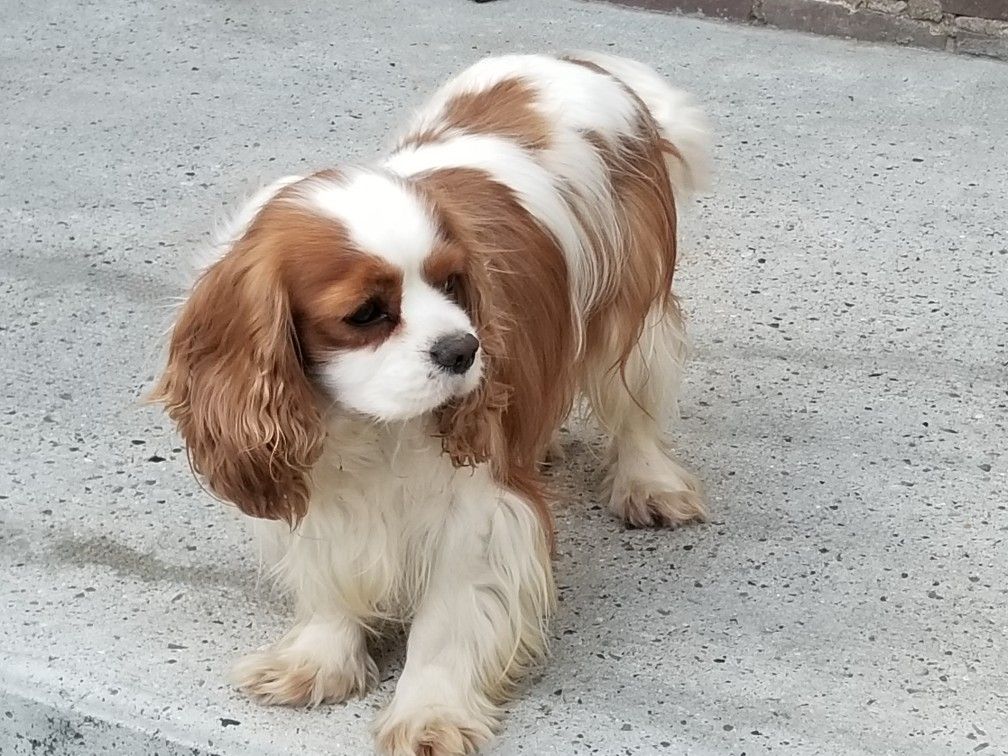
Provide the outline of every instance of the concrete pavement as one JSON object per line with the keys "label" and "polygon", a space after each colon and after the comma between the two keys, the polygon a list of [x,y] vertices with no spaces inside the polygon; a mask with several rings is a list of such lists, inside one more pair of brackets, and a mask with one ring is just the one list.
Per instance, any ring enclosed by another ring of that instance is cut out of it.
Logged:
{"label": "concrete pavement", "polygon": [[716,131],[716,187],[690,207],[679,283],[695,341],[676,444],[709,488],[713,522],[672,532],[626,531],[602,512],[596,477],[600,438],[576,422],[569,429],[556,569],[561,597],[549,665],[510,710],[497,754],[997,753],[1008,750],[1008,440],[1008,189],[1008,66],[989,61],[656,15],[569,0],[206,3],[192,0],[159,3],[0,0],[0,513],[0,753],[359,754],[370,748],[366,725],[388,696],[402,657],[394,641],[384,650],[381,688],[365,700],[309,712],[258,708],[227,688],[225,670],[240,653],[275,638],[288,624],[289,610],[257,575],[256,555],[236,516],[198,489],[166,419],[137,401],[152,379],[186,258],[226,207],[258,180],[375,155],[410,107],[447,75],[486,53],[588,47],[648,60],[707,103]]}

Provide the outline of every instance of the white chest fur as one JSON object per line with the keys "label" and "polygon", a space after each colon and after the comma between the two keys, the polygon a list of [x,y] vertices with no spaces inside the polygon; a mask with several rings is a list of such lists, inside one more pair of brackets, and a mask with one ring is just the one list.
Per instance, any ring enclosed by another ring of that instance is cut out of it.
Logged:
{"label": "white chest fur", "polygon": [[379,426],[342,419],[332,421],[327,449],[312,472],[313,492],[307,516],[294,532],[282,523],[255,520],[254,528],[262,546],[266,563],[289,588],[313,606],[334,604],[365,623],[381,619],[408,619],[424,592],[437,554],[463,546],[447,542],[460,536],[468,539],[467,549],[487,537],[501,500],[485,469],[454,468],[424,420]]}

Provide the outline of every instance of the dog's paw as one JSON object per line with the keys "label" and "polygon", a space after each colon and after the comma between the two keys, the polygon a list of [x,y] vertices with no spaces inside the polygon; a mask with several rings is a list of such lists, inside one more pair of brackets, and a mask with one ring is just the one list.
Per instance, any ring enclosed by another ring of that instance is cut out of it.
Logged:
{"label": "dog's paw", "polygon": [[634,527],[666,527],[707,520],[707,512],[705,501],[698,482],[695,477],[667,458],[659,470],[654,465],[649,469],[636,469],[628,474],[617,474],[613,483],[610,504],[610,510],[628,525]]}
{"label": "dog's paw", "polygon": [[366,651],[343,658],[314,658],[296,649],[271,647],[245,656],[232,668],[231,679],[238,689],[264,705],[282,705],[296,707],[342,702],[352,697],[363,696],[377,682],[377,667]]}
{"label": "dog's paw", "polygon": [[433,707],[428,707],[423,710],[393,714],[389,709],[381,716],[375,727],[376,742],[379,752],[387,756],[461,756],[477,753],[493,736],[492,723],[464,712]]}
{"label": "dog's paw", "polygon": [[665,527],[706,520],[707,516],[706,507],[703,497],[699,492],[687,489],[671,491],[650,491],[645,489],[634,491],[612,505],[613,510],[630,527]]}

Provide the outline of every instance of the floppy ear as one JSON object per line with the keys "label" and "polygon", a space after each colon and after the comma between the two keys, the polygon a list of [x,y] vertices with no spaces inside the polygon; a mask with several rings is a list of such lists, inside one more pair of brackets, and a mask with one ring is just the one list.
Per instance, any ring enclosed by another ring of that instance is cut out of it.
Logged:
{"label": "floppy ear", "polygon": [[443,448],[456,466],[473,465],[490,460],[494,466],[500,464],[507,442],[504,418],[512,392],[501,361],[506,358],[506,334],[508,314],[494,305],[495,292],[487,267],[487,260],[482,255],[470,254],[466,272],[459,284],[458,298],[474,325],[483,352],[483,380],[473,392],[446,405],[438,412],[438,424]]}
{"label": "floppy ear", "polygon": [[[500,480],[512,480],[519,472],[533,477],[556,428],[571,406],[574,384],[571,368],[574,350],[566,266],[551,239],[523,209],[511,191],[472,169],[447,169],[424,176],[419,185],[430,197],[446,237],[466,250],[466,267],[460,283],[459,299],[476,328],[483,352],[483,381],[475,391],[442,407],[438,419],[444,448],[456,465],[488,461]],[[536,322],[540,328],[527,327]]]}
{"label": "floppy ear", "polygon": [[191,465],[215,494],[237,505],[244,513],[256,517],[288,521],[293,527],[307,513],[310,468],[321,453],[324,432],[316,394],[304,371],[286,291],[276,271],[256,251],[254,230],[200,277],[178,318],[171,336],[167,365],[150,398],[163,404],[185,439]]}
{"label": "floppy ear", "polygon": [[[485,218],[473,210],[445,216],[442,223],[448,235],[467,250],[467,264],[459,286],[459,299],[476,329],[483,353],[483,378],[476,390],[443,406],[436,415],[443,448],[456,466],[486,462],[496,480],[521,493],[537,514],[552,550],[553,520],[540,470],[551,436],[571,407],[574,385],[571,367],[574,348],[564,264],[558,256],[550,263],[548,237],[531,221],[509,227],[496,220],[518,210],[512,197],[482,196]],[[479,196],[476,190],[459,193],[468,200]],[[542,323],[540,330],[521,326],[522,322]]]}

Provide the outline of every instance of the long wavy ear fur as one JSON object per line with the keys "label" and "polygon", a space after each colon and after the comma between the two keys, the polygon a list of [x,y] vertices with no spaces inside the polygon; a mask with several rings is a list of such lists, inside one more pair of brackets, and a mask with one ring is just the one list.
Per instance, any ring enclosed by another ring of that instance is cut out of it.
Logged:
{"label": "long wavy ear fur", "polygon": [[321,453],[324,434],[317,398],[303,367],[286,293],[278,274],[258,248],[254,229],[200,278],[176,321],[171,337],[166,367],[149,398],[163,405],[186,441],[191,465],[216,495],[237,505],[246,515],[289,522],[294,527],[307,511],[310,468]]}
{"label": "long wavy ear fur", "polygon": [[539,470],[552,435],[572,405],[575,383],[571,368],[575,348],[566,265],[551,239],[522,208],[511,191],[492,181],[479,170],[444,169],[420,179],[417,186],[431,198],[447,237],[467,250],[468,263],[460,297],[476,328],[484,353],[484,381],[475,392],[444,407],[438,417],[445,450],[457,465],[487,462],[497,480],[525,494],[534,505],[548,535],[552,533],[552,519],[548,508],[546,487]]}

